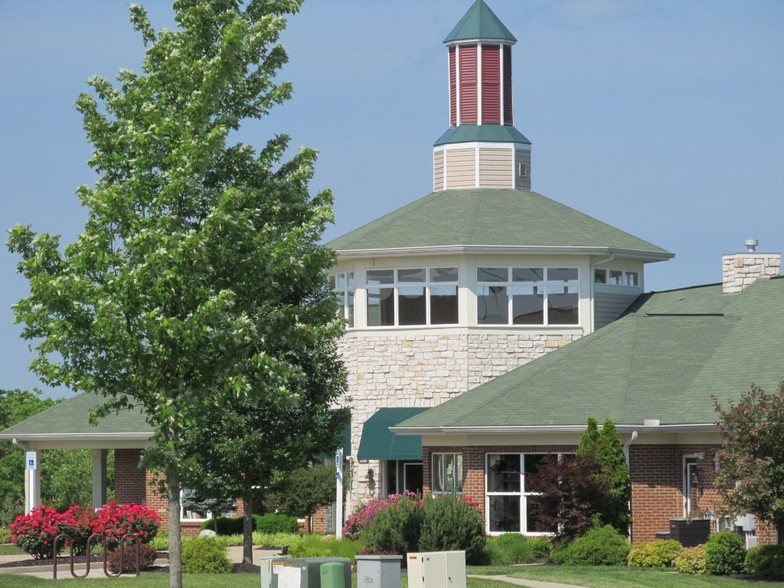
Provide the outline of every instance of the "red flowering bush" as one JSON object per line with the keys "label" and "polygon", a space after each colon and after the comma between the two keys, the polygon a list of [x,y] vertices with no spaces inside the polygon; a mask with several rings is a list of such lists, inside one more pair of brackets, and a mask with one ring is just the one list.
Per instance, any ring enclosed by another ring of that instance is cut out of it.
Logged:
{"label": "red flowering bush", "polygon": [[100,534],[105,538],[107,547],[110,551],[116,549],[124,536],[130,534],[143,543],[149,543],[154,537],[160,525],[161,520],[157,513],[143,505],[131,504],[118,505],[116,501],[109,501],[97,514],[90,524],[93,533]]}
{"label": "red flowering bush", "polygon": [[365,505],[360,506],[354,513],[347,517],[343,527],[343,536],[354,540],[359,539],[363,529],[367,527],[373,520],[378,513],[387,510],[390,505],[404,499],[409,500],[417,500],[417,495],[409,491],[404,491],[404,494],[391,494],[385,498],[377,498],[372,500]]}
{"label": "red flowering bush", "polygon": [[60,523],[60,532],[69,535],[73,541],[73,549],[75,554],[82,555],[86,553],[86,548],[87,542],[92,532],[91,524],[96,516],[94,509],[90,507],[75,505],[69,508],[62,516]]}
{"label": "red flowering bush", "polygon": [[67,515],[59,513],[55,509],[43,506],[33,509],[30,514],[18,516],[10,525],[12,543],[29,554],[35,559],[45,559],[53,557],[53,544],[55,539],[61,532],[61,526],[65,521]]}

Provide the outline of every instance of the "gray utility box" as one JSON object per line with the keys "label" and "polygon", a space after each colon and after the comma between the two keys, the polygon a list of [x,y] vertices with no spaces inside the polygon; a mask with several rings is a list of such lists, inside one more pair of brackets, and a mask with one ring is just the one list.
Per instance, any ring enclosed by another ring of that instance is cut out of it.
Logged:
{"label": "gray utility box", "polygon": [[409,553],[407,557],[408,575],[408,588],[466,588],[466,568],[464,551],[449,551],[441,552]]}
{"label": "gray utility box", "polygon": [[357,569],[357,587],[385,588],[401,588],[401,567],[402,555],[356,555]]}
{"label": "gray utility box", "polygon": [[[340,563],[343,567],[345,586],[351,586],[351,561],[347,558],[326,557],[314,558],[294,558],[283,556],[261,561],[261,588],[321,588],[321,566],[325,563]],[[265,567],[269,561],[270,576],[271,580],[269,586],[265,585]]]}

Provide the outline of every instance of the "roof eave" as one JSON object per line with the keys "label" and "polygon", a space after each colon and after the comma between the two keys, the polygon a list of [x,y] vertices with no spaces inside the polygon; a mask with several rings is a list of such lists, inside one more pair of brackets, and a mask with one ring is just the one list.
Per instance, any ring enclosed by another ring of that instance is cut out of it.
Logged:
{"label": "roof eave", "polygon": [[26,442],[49,441],[55,441],[59,440],[71,442],[74,441],[98,441],[102,440],[113,441],[121,440],[126,441],[148,441],[152,436],[152,432],[120,432],[116,433],[7,433],[0,433],[0,441],[9,441],[21,443]]}
{"label": "roof eave", "polygon": [[638,258],[650,262],[664,261],[675,257],[673,253],[666,251],[654,251],[605,247],[583,246],[525,246],[503,245],[440,245],[438,246],[404,247],[361,249],[335,249],[341,259],[352,259],[370,257],[419,256],[437,254],[501,253],[510,254],[526,253],[545,254],[615,255]]}
{"label": "roof eave", "polygon": [[[478,434],[524,434],[559,433],[581,433],[585,431],[585,423],[579,424],[551,425],[465,426],[398,427],[390,427],[390,431],[396,434],[403,435],[455,435]],[[631,433],[635,431],[641,433],[657,433],[717,432],[717,423],[687,423],[681,424],[650,426],[638,424],[619,424],[615,427],[620,433]]]}

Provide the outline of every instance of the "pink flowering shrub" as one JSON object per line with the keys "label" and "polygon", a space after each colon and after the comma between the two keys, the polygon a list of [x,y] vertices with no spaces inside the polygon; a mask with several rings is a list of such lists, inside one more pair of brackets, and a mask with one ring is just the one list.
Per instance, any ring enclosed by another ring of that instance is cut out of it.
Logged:
{"label": "pink flowering shrub", "polygon": [[92,533],[92,528],[91,524],[97,515],[92,507],[73,505],[63,515],[60,524],[60,532],[69,535],[73,541],[73,549],[75,554],[82,555],[86,553],[87,542]]}
{"label": "pink flowering shrub", "polygon": [[33,509],[30,514],[18,516],[10,525],[12,543],[29,554],[35,559],[45,559],[53,557],[53,544],[55,539],[61,532],[61,526],[65,521],[66,514],[57,513],[56,509],[43,506]]}
{"label": "pink flowering shrub", "polygon": [[143,505],[137,504],[130,504],[118,505],[116,501],[109,501],[97,514],[91,522],[92,533],[101,534],[106,539],[107,548],[111,551],[118,547],[123,537],[129,534],[133,536],[142,543],[149,543],[155,536],[160,525],[161,519],[155,511]]}
{"label": "pink flowering shrub", "polygon": [[391,504],[397,503],[401,500],[418,500],[417,495],[409,491],[406,491],[402,494],[391,494],[385,498],[380,497],[372,500],[366,504],[359,507],[346,519],[343,528],[343,536],[354,540],[359,539],[362,532],[373,520],[378,513],[387,510]]}

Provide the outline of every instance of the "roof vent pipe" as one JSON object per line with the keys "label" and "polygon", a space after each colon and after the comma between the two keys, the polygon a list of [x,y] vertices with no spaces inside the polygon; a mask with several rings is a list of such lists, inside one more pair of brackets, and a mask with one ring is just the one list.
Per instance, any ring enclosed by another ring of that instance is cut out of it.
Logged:
{"label": "roof vent pipe", "polygon": [[758,246],[758,240],[754,239],[748,239],[744,241],[744,244],[746,248],[746,252],[748,252],[752,253],[756,251],[756,247]]}

